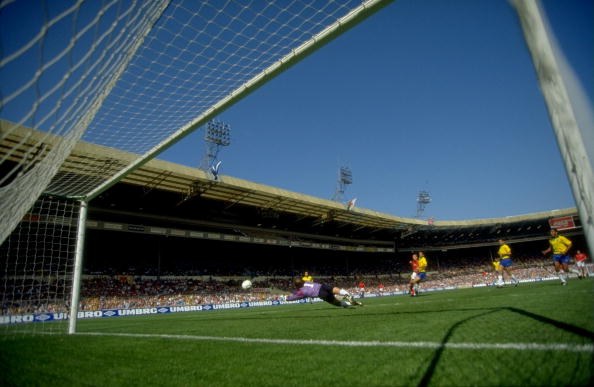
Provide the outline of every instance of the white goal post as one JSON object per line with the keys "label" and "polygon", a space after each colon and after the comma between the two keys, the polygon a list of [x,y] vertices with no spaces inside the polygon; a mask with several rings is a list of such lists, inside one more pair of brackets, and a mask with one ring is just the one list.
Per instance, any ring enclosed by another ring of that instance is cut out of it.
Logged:
{"label": "white goal post", "polygon": [[[594,253],[594,175],[593,171],[594,145],[589,137],[583,134],[587,131],[594,134],[594,121],[590,104],[585,100],[578,82],[573,82],[574,75],[570,67],[564,59],[560,49],[556,46],[542,9],[536,0],[513,0],[515,5],[533,61],[555,133],[569,179],[591,255]],[[578,123],[578,115],[582,116],[580,121],[582,128]]]}

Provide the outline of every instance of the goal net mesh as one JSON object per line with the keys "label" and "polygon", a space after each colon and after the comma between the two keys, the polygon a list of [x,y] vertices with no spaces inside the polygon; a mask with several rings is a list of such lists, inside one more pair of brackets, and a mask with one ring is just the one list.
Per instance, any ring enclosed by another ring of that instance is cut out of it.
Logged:
{"label": "goal net mesh", "polygon": [[[56,306],[63,303],[73,277],[73,241],[76,237],[76,200],[88,201],[185,135],[200,127],[235,102],[326,42],[388,2],[383,0],[226,1],[212,0],[172,0],[40,1],[33,6],[29,0],[0,0],[0,211],[3,221],[0,236],[2,251],[2,317],[17,311],[23,312],[63,310]],[[71,151],[84,148],[86,144],[102,151],[101,155]]]}
{"label": "goal net mesh", "polygon": [[[80,207],[77,202],[44,196],[37,201],[14,231],[0,247],[0,262],[2,262],[0,276],[0,295],[2,310],[0,318],[7,332],[66,332],[69,305],[72,289],[73,260],[77,239],[77,220]],[[24,330],[22,323],[32,322]],[[47,321],[52,324],[43,324]]]}
{"label": "goal net mesh", "polygon": [[[361,1],[305,1],[295,2],[231,1],[192,1],[188,0],[139,2],[122,0],[105,2],[47,2],[44,7],[32,8],[24,1],[4,1],[1,6],[3,56],[0,62],[2,74],[2,140],[11,147],[2,153],[1,163],[12,163],[3,177],[0,193],[1,211],[18,221],[42,192],[64,197],[90,197],[136,162],[151,157],[191,130],[220,105],[242,91],[250,81],[266,75],[265,70],[287,58],[299,47],[361,5]],[[60,171],[60,167],[76,143],[82,141],[127,152],[128,159],[80,163],[81,171]],[[25,17],[38,24],[29,29],[18,28],[16,24]],[[27,200],[23,198],[22,192],[31,192]]]}

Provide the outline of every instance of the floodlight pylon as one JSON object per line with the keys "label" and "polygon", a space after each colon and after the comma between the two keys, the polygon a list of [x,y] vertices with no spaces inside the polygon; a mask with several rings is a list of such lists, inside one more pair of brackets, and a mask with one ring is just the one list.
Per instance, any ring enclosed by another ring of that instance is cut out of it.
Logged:
{"label": "floodlight pylon", "polygon": [[206,152],[203,158],[200,168],[204,170],[216,180],[218,179],[218,173],[221,162],[218,158],[221,147],[228,146],[230,145],[230,124],[223,122],[214,120],[207,123],[204,139],[206,143]]}
{"label": "floodlight pylon", "polygon": [[431,196],[429,192],[427,191],[422,190],[418,192],[417,201],[417,210],[416,217],[420,219],[423,215],[426,205],[430,203],[431,201]]}
{"label": "floodlight pylon", "polygon": [[337,187],[335,192],[331,200],[343,202],[344,200],[344,194],[348,185],[352,184],[353,180],[351,168],[347,167],[339,167],[339,176],[337,182]]}

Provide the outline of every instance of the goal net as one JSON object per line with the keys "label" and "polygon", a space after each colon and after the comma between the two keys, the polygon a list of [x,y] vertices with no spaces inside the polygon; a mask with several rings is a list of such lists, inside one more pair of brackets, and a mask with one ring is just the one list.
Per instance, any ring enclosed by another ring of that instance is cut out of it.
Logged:
{"label": "goal net", "polygon": [[[38,214],[41,200],[47,207],[49,197],[55,198],[47,211],[52,217],[77,218],[65,214],[63,200],[87,202],[166,148],[215,117],[227,108],[305,56],[387,4],[386,0],[302,1],[271,1],[165,0],[143,1],[126,0],[57,2],[42,0],[39,7],[22,0],[2,0],[0,4],[1,83],[0,106],[1,143],[0,164],[0,211],[4,223],[0,231],[4,263],[13,268],[2,274],[3,316],[18,307],[28,311],[36,301],[32,295],[30,302],[24,299],[29,291],[40,294],[39,288],[57,288],[51,283],[57,274],[38,276],[40,269],[53,264],[52,251],[62,259],[75,260],[70,244],[57,250],[36,249],[28,245],[55,238],[55,227],[47,228],[48,222],[31,222]],[[117,150],[118,157],[71,155],[73,148],[86,144]],[[71,263],[59,265],[64,279],[74,279]],[[68,235],[77,235],[77,225],[68,223]],[[32,270],[24,262],[34,262],[39,266]]]}
{"label": "goal net", "polygon": [[[16,228],[0,247],[0,259],[2,269],[0,273],[0,298],[2,302],[2,314],[0,318],[3,324],[13,332],[23,330],[22,324],[27,323],[25,332],[50,331],[64,332],[67,326],[73,281],[73,266],[77,243],[77,222],[80,207],[76,201],[47,197],[37,200]],[[35,324],[49,321],[54,324]]]}
{"label": "goal net", "polygon": [[[41,6],[32,7],[28,0],[1,0],[0,6],[0,212],[4,224],[0,231],[2,267],[12,268],[2,272],[2,316],[8,316],[15,307],[27,311],[39,304],[51,308],[61,300],[71,313],[76,312],[76,302],[66,305],[70,289],[76,300],[76,260],[84,231],[84,208],[88,202],[162,151],[219,115],[226,109],[304,57],[391,2],[387,0],[222,1],[216,0],[172,0],[40,1]],[[539,78],[544,86],[552,78],[553,90],[543,87],[575,194],[589,244],[593,243],[592,203],[594,203],[592,170],[574,117],[554,60],[550,61],[549,43],[542,29],[530,1],[515,1],[538,70],[547,69]],[[84,148],[87,143],[106,150],[102,155],[72,151],[76,147]]]}

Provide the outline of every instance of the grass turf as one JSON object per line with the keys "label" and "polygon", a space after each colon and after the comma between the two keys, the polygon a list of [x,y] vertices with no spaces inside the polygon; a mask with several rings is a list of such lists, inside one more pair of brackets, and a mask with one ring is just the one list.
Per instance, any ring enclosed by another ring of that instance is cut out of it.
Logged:
{"label": "grass turf", "polygon": [[[10,334],[12,330],[37,329],[38,323],[10,327],[0,339],[0,382],[4,385],[92,385],[226,386],[555,386],[579,386],[594,385],[594,280],[571,280],[564,288],[556,281],[523,284],[518,287],[465,289],[422,294],[418,297],[399,296],[364,299],[365,307],[342,309],[323,303],[104,319],[81,320],[78,324],[79,335],[48,335]],[[267,342],[214,340],[223,337],[278,340]],[[518,348],[497,348],[498,344],[520,343]],[[465,342],[471,348],[453,348],[448,345]],[[548,347],[530,348],[537,344]]]}

